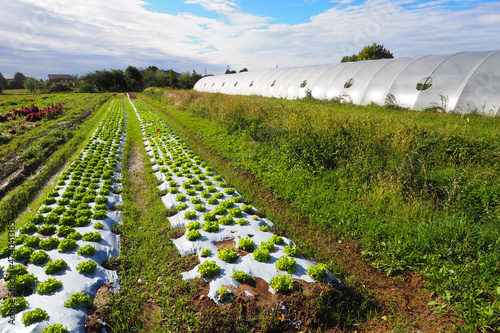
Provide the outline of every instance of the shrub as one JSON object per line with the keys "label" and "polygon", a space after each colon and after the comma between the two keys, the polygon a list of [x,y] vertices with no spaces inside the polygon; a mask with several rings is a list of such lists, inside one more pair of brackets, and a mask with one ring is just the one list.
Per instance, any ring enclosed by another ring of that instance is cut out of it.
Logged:
{"label": "shrub", "polygon": [[101,220],[107,217],[107,214],[105,210],[98,210],[92,215],[92,219],[99,220]]}
{"label": "shrub", "polygon": [[249,223],[249,221],[244,219],[239,219],[236,223],[240,225],[245,225]]}
{"label": "shrub", "polygon": [[17,261],[22,260],[24,260],[30,258],[31,254],[34,252],[33,248],[25,246],[23,246],[13,251],[12,257]]}
{"label": "shrub", "polygon": [[55,248],[59,245],[60,241],[58,238],[52,237],[45,240],[40,240],[39,245],[38,243],[39,248],[44,250],[46,251],[51,250]]}
{"label": "shrub", "polygon": [[97,249],[93,246],[89,244],[79,248],[77,251],[78,254],[82,256],[91,256],[95,254],[96,250]]}
{"label": "shrub", "polygon": [[89,232],[84,234],[83,236],[83,240],[85,241],[94,242],[98,242],[102,240],[102,238],[99,232],[95,231],[97,232]]}
{"label": "shrub", "polygon": [[24,293],[25,289],[26,290],[38,282],[37,276],[36,278],[33,274],[24,274],[22,275],[18,275],[11,279],[7,282],[7,287],[10,291],[15,284],[15,288],[16,292]]}
{"label": "shrub", "polygon": [[284,292],[293,290],[294,286],[293,287],[293,282],[291,278],[291,275],[283,274],[279,274],[279,275],[271,279],[270,285],[276,292],[282,291]]}
{"label": "shrub", "polygon": [[32,236],[30,237],[26,237],[23,242],[24,245],[29,247],[33,248],[37,247],[40,241],[40,238],[36,236]]}
{"label": "shrub", "polygon": [[326,265],[319,263],[321,264],[310,266],[309,266],[307,270],[307,274],[312,278],[318,281],[322,281],[327,275]]}
{"label": "shrub", "polygon": [[52,260],[47,263],[45,267],[45,273],[48,275],[52,275],[50,274],[56,273],[61,271],[67,267],[67,263],[62,259],[57,260],[53,261]]}
{"label": "shrub", "polygon": [[96,222],[98,223],[95,223],[93,227],[95,229],[99,229],[97,230],[102,229],[104,228],[104,224],[100,222]]}
{"label": "shrub", "polygon": [[237,260],[238,257],[237,254],[236,250],[233,248],[228,249],[224,248],[222,248],[218,253],[218,258],[224,261],[231,263]]}
{"label": "shrub", "polygon": [[201,251],[201,256],[204,257],[208,257],[212,253],[210,248],[202,248]]}
{"label": "shrub", "polygon": [[219,301],[224,303],[230,300],[232,294],[230,290],[225,287],[222,287],[217,290],[217,297]]}
{"label": "shrub", "polygon": [[251,277],[250,276],[249,274],[241,270],[239,270],[230,275],[232,276],[231,277],[240,282],[245,282],[249,281]]}
{"label": "shrub", "polygon": [[234,223],[234,219],[231,217],[229,216],[225,217],[227,216],[222,216],[219,220],[218,222],[223,225],[232,225]]}
{"label": "shrub", "polygon": [[35,310],[26,312],[27,313],[23,314],[22,321],[25,326],[28,326],[35,322],[40,322],[49,319],[49,316],[46,311],[40,308],[36,308]]}
{"label": "shrub", "polygon": [[55,325],[48,326],[43,329],[41,333],[69,333],[68,329],[67,329],[61,324],[53,324]]}
{"label": "shrub", "polygon": [[205,262],[199,265],[198,267],[198,271],[200,274],[202,278],[212,278],[216,276],[220,273],[220,268],[217,266],[215,261],[205,261]]}
{"label": "shrub", "polygon": [[60,254],[61,253],[70,251],[77,247],[77,243],[75,240],[71,239],[65,239],[61,241],[60,242],[58,246]]}
{"label": "shrub", "polygon": [[37,293],[42,294],[48,294],[62,287],[63,283],[53,278],[49,278],[49,279],[38,284],[36,291]]}
{"label": "shrub", "polygon": [[90,296],[82,292],[77,292],[79,293],[72,294],[64,305],[65,307],[72,308],[78,308],[87,307],[90,303]]}
{"label": "shrub", "polygon": [[194,222],[190,222],[186,227],[186,229],[190,231],[193,230],[199,229],[201,226],[200,222],[198,221],[192,221]]}
{"label": "shrub", "polygon": [[301,252],[300,251],[296,245],[290,246],[288,245],[284,247],[284,251],[285,255],[292,257],[299,257],[301,256]]}
{"label": "shrub", "polygon": [[284,243],[284,241],[282,237],[277,235],[274,235],[270,238],[269,242],[271,242],[277,245],[283,245]]}
{"label": "shrub", "polygon": [[242,249],[248,252],[252,252],[255,246],[255,242],[253,241],[248,237],[247,237],[239,240],[238,244],[238,248]]}
{"label": "shrub", "polygon": [[184,214],[184,218],[188,220],[191,220],[196,218],[196,211],[188,211]]}
{"label": "shrub", "polygon": [[35,252],[30,256],[30,260],[32,263],[37,265],[46,263],[50,258],[50,257],[45,251],[41,250],[36,252]]}
{"label": "shrub", "polygon": [[260,248],[257,248],[257,249],[253,251],[253,257],[256,261],[263,262],[270,260],[271,256],[268,250]]}
{"label": "shrub", "polygon": [[190,241],[194,241],[201,238],[202,236],[200,232],[201,231],[195,230],[190,230],[187,234],[187,239]]}
{"label": "shrub", "polygon": [[296,260],[291,257],[283,256],[279,258],[280,259],[276,262],[275,266],[278,270],[282,270],[287,271],[290,273],[295,273],[296,271]]}
{"label": "shrub", "polygon": [[205,221],[205,223],[202,229],[205,231],[210,232],[215,232],[219,230],[219,225],[217,221]]}
{"label": "shrub", "polygon": [[28,305],[28,303],[24,297],[19,297],[11,298],[13,297],[8,297],[8,298],[4,300],[1,307],[0,308],[0,313],[3,317],[7,317],[10,313],[11,308],[13,303],[14,305],[14,313],[18,313],[25,309]]}

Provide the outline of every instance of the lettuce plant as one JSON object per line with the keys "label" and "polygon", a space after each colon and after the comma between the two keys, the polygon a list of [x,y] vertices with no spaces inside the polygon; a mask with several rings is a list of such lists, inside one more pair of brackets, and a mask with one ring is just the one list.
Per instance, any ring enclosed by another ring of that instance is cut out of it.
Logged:
{"label": "lettuce plant", "polygon": [[22,321],[25,326],[29,326],[35,322],[39,322],[50,319],[48,313],[44,310],[40,308],[36,308],[35,310],[31,311],[29,311],[23,314]]}
{"label": "lettuce plant", "polygon": [[38,245],[40,249],[47,250],[45,251],[51,250],[55,248],[59,245],[60,241],[58,238],[52,237],[45,240],[41,240]]}
{"label": "lettuce plant", "polygon": [[101,220],[107,217],[107,214],[105,210],[98,210],[92,215],[92,219],[99,220]]}
{"label": "lettuce plant", "polygon": [[277,245],[283,245],[284,243],[284,241],[282,237],[278,235],[273,235],[270,239],[269,241]]}
{"label": "lettuce plant", "polygon": [[233,208],[228,210],[228,214],[233,217],[239,217],[243,215],[242,210],[241,208],[237,207]]}
{"label": "lettuce plant", "polygon": [[183,202],[184,203],[179,203],[181,204],[177,205],[176,209],[179,211],[180,211],[184,210],[188,208],[188,204]]}
{"label": "lettuce plant", "polygon": [[64,325],[60,324],[53,324],[55,325],[51,325],[44,328],[41,333],[69,333],[68,329],[62,326]]}
{"label": "lettuce plant", "polygon": [[67,263],[62,259],[57,260],[53,261],[52,260],[47,263],[45,267],[45,273],[49,275],[56,273],[61,271],[67,267]]}
{"label": "lettuce plant", "polygon": [[97,232],[89,232],[84,234],[82,239],[85,241],[94,242],[98,242],[102,240],[102,238],[99,232],[95,231]]}
{"label": "lettuce plant", "polygon": [[220,192],[217,192],[213,194],[213,197],[217,199],[220,199],[224,197],[224,194]]}
{"label": "lettuce plant", "polygon": [[50,257],[45,251],[41,250],[31,254],[30,259],[30,261],[34,264],[38,265],[46,263],[50,258]]}
{"label": "lettuce plant", "polygon": [[210,248],[202,248],[201,251],[201,255],[202,257],[206,257],[210,256],[212,252]]}
{"label": "lettuce plant", "polygon": [[97,249],[93,246],[89,244],[79,248],[77,251],[78,254],[82,256],[91,256],[95,254],[96,250]]}
{"label": "lettuce plant", "polygon": [[215,214],[219,215],[223,215],[227,213],[227,209],[225,207],[218,205],[220,206],[215,207],[213,211]]}
{"label": "lettuce plant", "polygon": [[29,247],[33,248],[37,247],[41,239],[39,237],[35,236],[30,236],[32,237],[26,237],[23,242],[24,245]]}
{"label": "lettuce plant", "polygon": [[276,249],[274,243],[270,241],[266,241],[268,242],[261,242],[261,244],[259,246],[260,249],[264,249],[270,252],[274,252]]}
{"label": "lettuce plant", "polygon": [[199,265],[198,267],[198,271],[200,274],[202,278],[212,278],[216,276],[220,273],[220,269],[217,265],[215,261],[205,261],[205,262]]}
{"label": "lettuce plant", "polygon": [[72,308],[77,309],[75,308],[80,308],[87,307],[90,303],[90,296],[85,294],[84,292],[77,292],[79,293],[72,294],[64,305],[65,307]]}
{"label": "lettuce plant", "polygon": [[60,242],[58,246],[60,254],[61,253],[70,251],[77,247],[77,243],[75,240],[71,239],[65,239],[61,241]]}
{"label": "lettuce plant", "polygon": [[258,227],[260,231],[264,232],[268,232],[269,231],[269,227],[266,225],[262,225]]}
{"label": "lettuce plant", "polygon": [[299,257],[301,256],[301,252],[300,251],[296,245],[290,246],[288,245],[284,247],[284,251],[285,255],[292,257]]}
{"label": "lettuce plant", "polygon": [[207,190],[208,192],[213,193],[217,192],[217,190],[215,186],[213,185],[212,185],[208,187]]}
{"label": "lettuce plant", "polygon": [[87,225],[91,222],[89,217],[85,216],[81,216],[76,219],[76,226],[81,227],[83,227]]}
{"label": "lettuce plant", "polygon": [[38,282],[38,278],[33,275],[35,274],[25,274],[21,275],[18,275],[11,279],[7,282],[7,287],[10,291],[15,285],[15,290],[18,292],[22,293]]}
{"label": "lettuce plant", "polygon": [[205,221],[205,223],[202,229],[205,231],[210,232],[215,232],[219,230],[219,225],[217,221]]}
{"label": "lettuce plant", "polygon": [[100,196],[102,197],[97,197],[95,198],[95,202],[98,204],[104,204],[108,203],[109,199],[106,197],[104,197]]}
{"label": "lettuce plant", "polygon": [[36,291],[39,294],[48,294],[62,287],[63,283],[53,278],[49,278],[49,279],[38,284]]}
{"label": "lettuce plant", "polygon": [[239,219],[236,223],[240,225],[245,225],[249,223],[249,221],[244,219]]}
{"label": "lettuce plant", "polygon": [[0,259],[2,259],[8,257],[10,253],[10,250],[8,246],[6,246],[0,249]]}
{"label": "lettuce plant", "polygon": [[6,268],[6,272],[3,278],[6,281],[8,281],[16,276],[21,275],[27,274],[27,269],[24,265],[20,264],[16,264],[11,267]]}
{"label": "lettuce plant", "polygon": [[252,205],[247,204],[243,204],[242,206],[242,210],[246,213],[248,214],[252,213],[253,209],[252,211]]}
{"label": "lettuce plant", "polygon": [[19,229],[19,233],[26,234],[37,232],[38,228],[34,223],[30,222],[31,223],[28,223]]}
{"label": "lettuce plant", "polygon": [[199,229],[201,226],[201,225],[199,221],[194,221],[187,224],[186,229],[190,231],[193,230]]}
{"label": "lettuce plant", "polygon": [[295,273],[296,271],[296,260],[291,257],[283,256],[282,255],[276,263],[275,266],[278,270],[288,271],[290,273]]}
{"label": "lettuce plant", "polygon": [[187,239],[190,241],[194,241],[201,238],[202,236],[200,232],[201,231],[195,230],[190,230],[187,234]]}
{"label": "lettuce plant", "polygon": [[184,214],[184,218],[188,220],[191,220],[196,218],[196,211],[188,211]]}
{"label": "lettuce plant", "polygon": [[17,261],[22,260],[29,259],[31,255],[34,251],[33,248],[27,246],[23,246],[13,251],[12,257]]}
{"label": "lettuce plant", "polygon": [[253,257],[256,261],[263,262],[270,260],[271,256],[268,250],[260,248],[258,248],[253,251]]}
{"label": "lettuce plant", "polygon": [[239,240],[238,244],[238,248],[242,249],[248,252],[252,252],[255,246],[255,242],[253,241],[248,237],[247,237]]}
{"label": "lettuce plant", "polygon": [[232,225],[234,223],[234,219],[230,216],[224,216],[220,217],[220,218],[218,222],[223,225]]}
{"label": "lettuce plant", "polygon": [[222,287],[217,290],[217,297],[219,301],[224,303],[228,302],[231,298],[231,292],[228,288],[224,287]]}
{"label": "lettuce plant", "polygon": [[233,248],[228,248],[230,249],[224,248],[222,248],[218,253],[218,258],[224,261],[231,263],[237,260],[238,257],[237,254],[236,250]]}
{"label": "lettuce plant", "polygon": [[178,193],[176,196],[176,200],[180,202],[184,201],[186,198],[186,196],[182,193]]}
{"label": "lettuce plant", "polygon": [[250,280],[251,278],[249,274],[241,270],[238,270],[232,274],[231,273],[231,277],[240,282],[246,282]]}
{"label": "lettuce plant", "polygon": [[66,239],[71,239],[77,241],[77,240],[81,240],[83,236],[78,232],[77,233],[76,231],[71,233],[66,236]]}
{"label": "lettuce plant", "polygon": [[69,234],[73,232],[75,232],[75,228],[71,227],[67,225],[63,225],[57,229],[56,233],[58,237],[65,237]]}
{"label": "lettuce plant", "polygon": [[[39,224],[43,223],[45,219],[43,215],[42,214],[38,214],[34,216],[30,221],[35,224]],[[43,213],[47,213],[51,211],[51,208],[49,207],[43,207],[40,211]],[[48,208],[48,212],[47,210]],[[46,211],[43,211],[44,210]]]}
{"label": "lettuce plant", "polygon": [[169,191],[171,194],[174,194],[178,192],[178,188],[176,187],[171,187]]}
{"label": "lettuce plant", "polygon": [[327,275],[326,265],[319,263],[321,264],[310,266],[309,266],[307,270],[307,274],[312,278],[318,281],[322,281]]}
{"label": "lettuce plant", "polygon": [[285,274],[281,274],[281,273],[277,276],[272,278],[270,282],[270,284],[273,289],[278,292],[280,291],[284,292],[293,290],[294,286],[293,287],[293,282],[291,278],[291,275]]}
{"label": "lettuce plant", "polygon": [[98,223],[95,223],[93,227],[95,229],[99,229],[97,230],[102,229],[104,228],[104,224],[100,222],[96,222]]}
{"label": "lettuce plant", "polygon": [[87,261],[79,263],[76,268],[79,273],[84,274],[90,274],[94,273],[95,269],[97,268],[97,264],[95,261],[91,260],[87,260]]}
{"label": "lettuce plant", "polygon": [[18,313],[25,309],[28,305],[28,303],[24,297],[19,297],[11,298],[13,297],[8,297],[8,298],[4,300],[1,307],[0,308],[0,313],[3,317],[7,317],[10,313],[10,311],[13,304],[14,306],[14,313]]}
{"label": "lettuce plant", "polygon": [[207,202],[212,205],[217,205],[218,203],[218,199],[214,197],[212,197],[208,199]]}
{"label": "lettuce plant", "polygon": [[43,225],[38,228],[38,232],[39,234],[47,236],[52,235],[54,234],[57,228],[53,225],[50,225],[46,224],[44,225]]}

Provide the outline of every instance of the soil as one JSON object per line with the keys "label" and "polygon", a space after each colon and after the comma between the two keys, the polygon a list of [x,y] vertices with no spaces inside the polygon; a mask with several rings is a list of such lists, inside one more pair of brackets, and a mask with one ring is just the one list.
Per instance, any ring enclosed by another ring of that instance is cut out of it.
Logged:
{"label": "soil", "polygon": [[[315,250],[315,261],[327,262],[331,260],[343,271],[345,276],[337,276],[342,280],[346,275],[356,282],[347,285],[348,289],[343,291],[333,288],[319,287],[324,289],[322,297],[329,295],[327,299],[339,301],[352,311],[357,311],[356,306],[362,302],[370,302],[376,310],[374,314],[367,314],[365,322],[346,325],[339,323],[328,323],[325,331],[380,332],[390,332],[396,330],[415,332],[443,332],[452,331],[457,321],[449,308],[437,315],[427,303],[437,300],[430,292],[422,288],[425,284],[424,278],[416,272],[408,271],[396,277],[387,277],[385,273],[377,270],[370,263],[363,260],[361,246],[352,240],[340,239],[328,231],[311,224],[306,216],[299,214],[287,203],[277,198],[274,192],[247,170],[231,165],[232,161],[206,145],[200,137],[186,128],[184,124],[177,122],[166,110],[162,110],[177,126],[177,131],[191,147],[201,153],[203,159],[217,164],[221,172],[234,177],[245,183],[261,184],[251,188],[259,188],[259,193],[249,193],[249,196],[259,198],[259,205],[263,208],[262,212],[269,215],[282,217],[280,224],[282,228],[276,232]],[[214,325],[203,329],[215,331],[233,331],[213,314],[224,310],[229,316],[234,315],[233,325],[244,312],[247,316],[258,315],[253,312],[257,309],[264,312],[276,307],[279,301],[289,302],[293,300],[296,319],[305,324],[308,331],[322,325],[313,325],[316,321],[308,308],[301,308],[300,304],[305,306],[311,301],[305,293],[299,294],[292,293],[293,297],[283,300],[284,295],[274,298],[266,294],[250,298],[240,291],[236,292],[234,302],[217,310],[214,302],[206,297],[208,290],[201,290],[198,297],[193,300],[202,318],[207,318],[205,324]],[[280,331],[297,331],[297,327],[291,324],[280,327]],[[308,230],[307,238],[299,233],[304,230]],[[266,289],[261,283],[257,285],[262,289]],[[238,308],[238,314],[234,314],[234,308]],[[299,320],[300,315],[305,316]]]}
{"label": "soil", "polygon": [[112,288],[113,284],[111,283],[106,283],[98,289],[94,298],[91,306],[87,310],[88,318],[86,318],[84,323],[86,332],[89,333],[101,333],[104,326],[105,320],[109,315],[109,306],[111,302],[113,294]]}

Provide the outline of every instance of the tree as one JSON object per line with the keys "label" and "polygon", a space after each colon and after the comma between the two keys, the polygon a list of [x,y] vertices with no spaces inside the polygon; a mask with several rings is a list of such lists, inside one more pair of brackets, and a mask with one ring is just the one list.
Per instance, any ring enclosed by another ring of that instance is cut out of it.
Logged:
{"label": "tree", "polygon": [[14,76],[14,79],[16,88],[13,89],[23,89],[23,85],[26,78],[25,75],[19,72],[16,72]]}
{"label": "tree", "polygon": [[7,85],[7,81],[1,72],[0,75],[0,92],[1,94],[3,90],[6,89]]}
{"label": "tree", "polygon": [[173,88],[177,87],[178,80],[176,75],[174,71],[171,68],[168,75],[168,84]]}
{"label": "tree", "polygon": [[353,54],[352,56],[344,56],[340,62],[347,62],[367,60],[385,59],[394,58],[393,54],[387,49],[382,45],[374,43],[372,45],[366,46],[357,54]]}
{"label": "tree", "polygon": [[168,85],[169,85],[169,78],[167,74],[162,70],[157,70],[154,74],[154,78],[156,83],[155,86],[160,87],[164,87]]}
{"label": "tree", "polygon": [[198,75],[194,69],[193,68],[193,72],[190,77],[189,82],[189,88],[193,88],[194,86],[202,77],[199,73]]}
{"label": "tree", "polygon": [[31,93],[42,89],[43,83],[39,81],[39,80],[33,77],[29,77],[24,79],[23,87]]}
{"label": "tree", "polygon": [[142,76],[138,69],[136,67],[132,66],[128,66],[125,71],[125,80],[128,90],[132,91],[136,91],[140,90],[141,80],[142,80]]}

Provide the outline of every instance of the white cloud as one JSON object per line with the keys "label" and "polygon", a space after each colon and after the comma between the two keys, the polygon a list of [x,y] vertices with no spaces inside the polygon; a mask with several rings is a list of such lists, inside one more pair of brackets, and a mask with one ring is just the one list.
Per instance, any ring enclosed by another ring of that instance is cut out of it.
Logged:
{"label": "white cloud", "polygon": [[271,24],[272,19],[243,12],[235,1],[189,0],[185,2],[199,5],[222,16],[218,19],[202,17],[187,13],[174,15],[150,12],[145,9],[146,2],[139,0],[88,0],[84,1],[70,0],[0,0],[0,6],[6,15],[0,16],[0,72],[9,75],[17,71],[42,77],[49,72],[83,73],[104,68],[124,68],[128,65],[147,66],[152,64],[181,71],[196,69],[222,72],[228,64],[236,70],[246,67],[250,70],[280,66],[297,66],[339,62],[342,56],[358,52],[364,46],[375,42],[385,45],[397,57],[450,53],[466,51],[500,49],[500,31],[499,23],[500,2],[481,3],[462,1],[459,7],[453,8],[439,0],[426,4],[410,1],[369,0],[357,5],[342,4],[335,6],[299,25]]}

